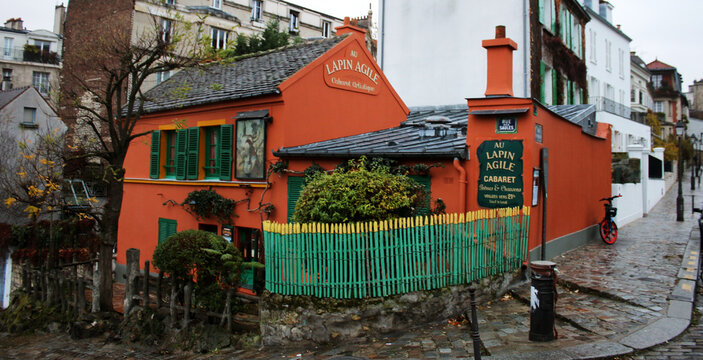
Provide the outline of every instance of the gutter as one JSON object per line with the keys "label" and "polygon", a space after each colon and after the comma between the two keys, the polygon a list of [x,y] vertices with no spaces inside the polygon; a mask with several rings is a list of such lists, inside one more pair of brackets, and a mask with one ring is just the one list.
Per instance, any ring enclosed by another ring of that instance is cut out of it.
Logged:
{"label": "gutter", "polygon": [[465,169],[461,165],[461,163],[458,157],[455,157],[453,161],[453,165],[459,174],[459,198],[460,204],[459,208],[461,213],[466,213],[466,194],[468,181],[467,181]]}
{"label": "gutter", "polygon": [[532,98],[531,93],[528,97],[528,89],[529,75],[531,68],[529,62],[529,58],[528,49],[531,49],[531,45],[529,42],[529,13],[528,0],[523,0],[523,10],[524,26],[523,41],[524,63],[524,97],[528,98]]}

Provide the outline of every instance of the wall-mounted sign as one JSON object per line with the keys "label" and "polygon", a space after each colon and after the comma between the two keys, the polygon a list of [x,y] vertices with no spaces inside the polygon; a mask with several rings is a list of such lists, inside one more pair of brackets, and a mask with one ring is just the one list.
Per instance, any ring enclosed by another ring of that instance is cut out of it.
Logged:
{"label": "wall-mounted sign", "polygon": [[517,133],[517,117],[498,117],[496,124],[496,134],[508,134]]}
{"label": "wall-mounted sign", "polygon": [[479,206],[491,208],[523,206],[523,147],[522,140],[490,140],[482,143],[477,150],[477,154],[479,161],[478,200]]}
{"label": "wall-mounted sign", "polygon": [[535,127],[535,139],[537,143],[542,143],[543,141],[543,126],[540,124],[536,124]]}
{"label": "wall-mounted sign", "polygon": [[265,118],[255,118],[253,119],[247,119],[237,120],[236,124],[235,169],[235,177],[238,179],[265,179],[265,155],[266,133],[266,122]]}
{"label": "wall-mounted sign", "polygon": [[378,94],[381,81],[381,77],[372,64],[372,62],[360,48],[356,44],[352,44],[326,62],[323,67],[324,81],[330,87],[374,95]]}
{"label": "wall-mounted sign", "polygon": [[538,205],[539,183],[540,179],[539,178],[540,170],[538,169],[533,169],[533,173],[532,192],[532,206],[536,206]]}

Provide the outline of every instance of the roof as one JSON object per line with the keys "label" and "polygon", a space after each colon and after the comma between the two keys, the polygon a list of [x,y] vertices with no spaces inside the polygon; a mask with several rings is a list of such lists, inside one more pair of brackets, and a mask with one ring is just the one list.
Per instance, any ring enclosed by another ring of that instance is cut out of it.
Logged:
{"label": "roof", "polygon": [[181,70],[169,79],[156,86],[145,93],[144,113],[150,113],[181,108],[280,93],[278,86],[291,76],[318,58],[346,38],[346,36],[337,36],[331,38],[305,42],[238,58],[233,61],[227,60]]}
{"label": "roof", "polygon": [[647,64],[637,55],[633,53],[631,53],[631,62],[637,65],[643,69],[645,70],[649,70],[647,68]]}
{"label": "roof", "polygon": [[468,107],[464,105],[452,106],[412,108],[404,123],[397,127],[298,146],[278,149],[273,155],[280,157],[322,157],[345,158],[357,157],[362,155],[381,156],[392,158],[455,158],[468,159],[469,155],[466,143],[466,133],[468,114]]}
{"label": "roof", "polygon": [[596,106],[592,104],[581,104],[577,105],[556,105],[548,106],[548,109],[557,115],[573,123],[581,126],[583,132],[591,135],[596,136],[597,126],[595,119]]}
{"label": "roof", "polygon": [[656,60],[651,62],[647,64],[647,68],[651,70],[675,70],[676,68],[672,66],[660,61],[657,58]]}
{"label": "roof", "polygon": [[26,87],[20,87],[5,91],[0,91],[0,109],[4,108],[5,106],[29,88],[29,86],[24,86]]}
{"label": "roof", "polygon": [[16,29],[8,27],[2,26],[0,26],[0,31],[12,32],[17,33],[26,34],[30,32],[29,30],[23,29]]}
{"label": "roof", "polygon": [[625,38],[629,41],[633,40],[617,27],[613,25],[613,24],[596,12],[587,6],[582,7],[585,9],[587,13],[588,13],[594,18],[599,20],[607,26]]}

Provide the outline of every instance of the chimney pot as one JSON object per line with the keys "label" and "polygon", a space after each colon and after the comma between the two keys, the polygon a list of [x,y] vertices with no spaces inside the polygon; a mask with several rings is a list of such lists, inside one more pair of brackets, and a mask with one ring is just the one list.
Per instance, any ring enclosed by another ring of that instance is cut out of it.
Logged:
{"label": "chimney pot", "polygon": [[505,38],[506,36],[506,27],[503,25],[497,25],[495,29],[495,38],[498,39]]}

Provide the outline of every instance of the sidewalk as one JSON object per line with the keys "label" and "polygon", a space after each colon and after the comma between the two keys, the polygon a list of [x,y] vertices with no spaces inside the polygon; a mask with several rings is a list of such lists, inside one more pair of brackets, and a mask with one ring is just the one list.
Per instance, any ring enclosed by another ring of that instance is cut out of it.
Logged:
{"label": "sidewalk", "polygon": [[[556,328],[559,335],[557,340],[545,343],[529,342],[529,283],[524,284],[502,299],[478,307],[479,325],[484,359],[576,359],[609,357],[627,354],[665,342],[681,334],[690,325],[696,282],[699,243],[696,216],[691,214],[690,183],[683,183],[685,222],[675,222],[677,186],[673,187],[647,216],[621,228],[615,245],[605,245],[599,238],[584,246],[552,259],[560,272],[559,279]],[[331,348],[265,348],[255,352],[230,352],[221,355],[249,358],[383,359],[412,358],[450,358],[473,357],[473,347],[468,327],[444,319],[440,322],[357,344],[346,344]],[[703,190],[695,189],[696,204],[703,204]],[[218,354],[203,358],[219,358]]]}

